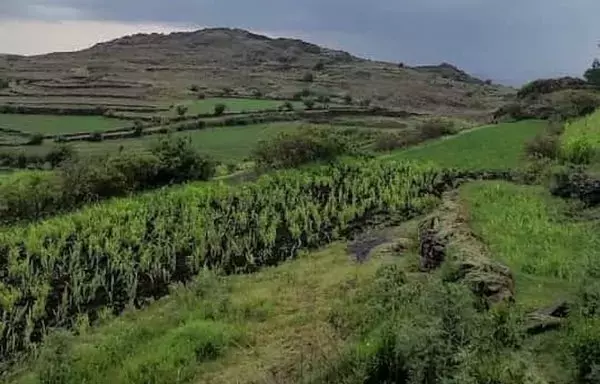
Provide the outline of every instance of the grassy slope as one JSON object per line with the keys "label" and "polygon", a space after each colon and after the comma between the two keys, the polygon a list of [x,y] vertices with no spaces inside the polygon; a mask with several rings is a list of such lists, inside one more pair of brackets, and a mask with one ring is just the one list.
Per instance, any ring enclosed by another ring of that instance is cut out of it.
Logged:
{"label": "grassy slope", "polygon": [[[56,379],[63,383],[147,383],[169,383],[181,382],[216,383],[293,382],[290,378],[302,376],[303,369],[335,352],[344,340],[327,321],[331,306],[361,287],[363,283],[371,279],[378,267],[385,263],[403,261],[383,253],[359,265],[346,253],[344,244],[338,243],[288,263],[255,274],[219,278],[206,272],[192,286],[176,288],[170,297],[159,301],[144,310],[128,313],[94,329],[82,328],[79,336],[54,337],[47,346],[35,368],[13,379],[12,383],[39,383],[41,378],[49,379],[53,371]],[[60,345],[64,346],[62,353],[58,352]]]}
{"label": "grassy slope", "polygon": [[526,141],[533,137],[545,127],[545,122],[539,121],[525,121],[516,123],[509,123],[477,128],[443,140],[438,140],[415,147],[400,151],[389,156],[394,159],[425,160],[434,162],[445,167],[450,167],[490,169],[496,168],[503,169],[518,167],[523,163],[523,146]]}
{"label": "grassy slope", "polygon": [[598,228],[596,222],[574,221],[566,217],[570,204],[561,199],[552,197],[545,188],[536,186],[519,186],[503,182],[479,182],[466,185],[460,190],[468,208],[474,229],[488,244],[493,255],[507,264],[516,275],[518,300],[529,305],[550,304],[553,300],[570,294],[590,268],[600,262]]}
{"label": "grassy slope", "polygon": [[126,126],[130,124],[121,120],[96,116],[56,116],[34,115],[0,114],[0,127],[14,129],[32,133],[53,134],[80,132],[90,132],[99,131]]}

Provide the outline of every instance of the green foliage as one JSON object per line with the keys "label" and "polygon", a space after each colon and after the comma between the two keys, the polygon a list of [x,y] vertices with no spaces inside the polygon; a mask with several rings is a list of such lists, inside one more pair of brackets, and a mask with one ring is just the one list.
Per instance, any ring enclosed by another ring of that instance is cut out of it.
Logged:
{"label": "green foliage", "polygon": [[304,104],[306,109],[308,110],[312,110],[314,108],[315,102],[312,98],[307,98],[303,100],[303,104]]}
{"label": "green foliage", "polygon": [[210,159],[200,154],[191,144],[189,139],[181,138],[173,139],[169,137],[159,140],[149,153],[139,152],[124,152],[108,155],[77,157],[70,146],[59,146],[49,153],[45,160],[57,169],[53,172],[25,174],[4,180],[0,189],[0,223],[9,224],[19,221],[37,219],[79,207],[84,204],[133,192],[191,180],[207,180],[214,175],[215,165]]}
{"label": "green foliage", "polygon": [[191,85],[189,88],[190,91],[193,92],[197,92],[199,91],[199,87],[196,85]]}
{"label": "green foliage", "polygon": [[144,125],[142,121],[140,120],[136,120],[135,119],[133,129],[134,127],[133,133],[134,137],[140,137],[143,135]]}
{"label": "green foliage", "polygon": [[279,109],[284,111],[288,111],[289,112],[294,110],[294,107],[292,103],[288,101],[286,101],[281,105]]}
{"label": "green foliage", "polygon": [[427,140],[436,138],[447,135],[452,135],[458,133],[458,129],[455,122],[450,119],[436,118],[432,118],[424,121],[419,124],[416,129],[419,131],[423,140]]}
{"label": "green foliage", "polygon": [[418,147],[408,148],[393,155],[394,158],[427,161],[431,161],[446,167],[456,167],[464,169],[506,169],[520,167],[523,163],[523,147],[526,142],[545,129],[548,124],[538,121],[522,121],[524,122],[500,124],[482,128],[452,137],[447,140],[434,141]]}
{"label": "green foliage", "polygon": [[549,124],[548,128],[542,132],[538,133],[535,137],[525,143],[525,152],[528,157],[532,159],[540,159],[544,158],[553,160],[558,158],[560,154],[560,136],[564,130],[564,124],[560,122],[554,122]]}
{"label": "green foliage", "polygon": [[596,159],[600,150],[600,110],[598,110],[590,115],[568,123],[565,126],[565,130],[560,140],[561,148],[561,155],[564,160],[577,164],[589,164]]}
{"label": "green foliage", "polygon": [[347,94],[345,95],[344,95],[343,99],[345,104],[347,105],[351,105],[353,101],[353,99],[351,95]]}
{"label": "green foliage", "polygon": [[316,71],[321,71],[325,69],[325,63],[323,61],[319,61],[313,66],[313,70]]}
{"label": "green foliage", "polygon": [[511,356],[510,351],[519,348],[523,343],[522,316],[512,308],[498,308],[488,313],[481,311],[478,300],[464,285],[441,282],[437,277],[410,281],[396,265],[382,268],[373,282],[359,292],[357,297],[349,298],[333,309],[331,324],[342,331],[353,335],[355,340],[337,360],[328,362],[311,378],[310,383],[431,383],[439,382],[458,383],[494,383],[511,384],[517,382],[538,382],[533,370],[525,364],[516,364],[520,356]]}
{"label": "green foliage", "polygon": [[222,103],[221,103],[214,105],[214,115],[216,116],[220,116],[224,113],[226,109],[226,105]]}
{"label": "green foliage", "polygon": [[0,78],[0,89],[5,89],[9,87],[10,85],[10,84],[9,80],[4,78]]}
{"label": "green foliage", "polygon": [[44,141],[44,135],[39,133],[35,133],[37,134],[32,135],[30,139],[26,144],[26,145],[37,146],[42,145]]}
{"label": "green foliage", "polygon": [[302,80],[304,82],[313,82],[314,80],[314,76],[312,72],[307,72],[303,75]]}
{"label": "green foliage", "polygon": [[256,150],[254,151],[253,158],[257,165],[262,168],[272,168],[276,169],[297,167],[297,166],[311,162],[320,161],[330,161],[341,155],[354,152],[352,143],[348,138],[337,134],[334,130],[305,129],[298,131],[289,133],[285,132],[272,139],[259,142]]}
{"label": "green foliage", "polygon": [[585,78],[587,82],[595,86],[600,86],[600,60],[596,59],[595,58],[590,68],[586,70],[584,74],[584,78]]}
{"label": "green foliage", "polygon": [[359,100],[359,105],[362,107],[369,107],[371,104],[371,99],[367,98],[366,98]]}
{"label": "green foliage", "polygon": [[596,317],[595,318],[579,319],[573,322],[569,336],[569,341],[570,351],[574,358],[576,369],[576,384],[594,384],[600,382],[600,318]]}
{"label": "green foliage", "polygon": [[430,206],[432,198],[429,192],[434,184],[439,188],[442,174],[435,168],[386,161],[340,163],[330,167],[318,167],[304,172],[296,171],[277,173],[238,188],[218,184],[174,189],[90,207],[77,213],[27,226],[15,227],[0,232],[0,258],[7,261],[0,272],[11,278],[3,280],[3,292],[14,292],[14,300],[4,302],[0,352],[4,360],[18,351],[31,348],[47,328],[73,325],[79,315],[87,314],[92,318],[102,308],[108,307],[118,311],[129,305],[142,305],[147,298],[164,296],[170,283],[188,280],[207,266],[221,268],[226,272],[250,271],[294,257],[300,249],[316,247],[350,233],[358,224],[382,215],[411,216]]}
{"label": "green foliage", "polygon": [[177,115],[180,116],[184,116],[188,111],[188,107],[184,105],[177,105],[176,110]]}
{"label": "green foliage", "polygon": [[103,140],[104,139],[103,136],[102,132],[94,132],[90,134],[88,138],[88,141],[95,142],[99,142]]}

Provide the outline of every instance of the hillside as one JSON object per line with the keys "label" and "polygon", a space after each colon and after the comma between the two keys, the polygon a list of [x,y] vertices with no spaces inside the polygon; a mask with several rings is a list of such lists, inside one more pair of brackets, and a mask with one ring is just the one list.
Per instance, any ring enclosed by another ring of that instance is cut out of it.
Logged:
{"label": "hillside", "polygon": [[[481,81],[448,64],[412,68],[394,63],[372,61],[356,57],[346,52],[332,50],[299,40],[280,38],[275,39],[238,29],[215,28],[196,31],[165,34],[138,34],[98,44],[83,51],[27,57],[10,55],[0,56],[0,73],[13,80],[9,89],[0,90],[0,102],[27,100],[42,96],[48,100],[61,97],[103,97],[125,99],[166,99],[190,97],[189,87],[196,84],[200,91],[209,94],[218,94],[230,87],[232,94],[249,95],[258,90],[267,97],[289,97],[306,88],[335,97],[350,94],[355,100],[369,98],[375,104],[387,107],[396,107],[440,114],[490,111],[502,103],[502,95],[511,90],[503,87],[486,85]],[[304,82],[302,78],[308,71],[314,74],[314,82]]]}

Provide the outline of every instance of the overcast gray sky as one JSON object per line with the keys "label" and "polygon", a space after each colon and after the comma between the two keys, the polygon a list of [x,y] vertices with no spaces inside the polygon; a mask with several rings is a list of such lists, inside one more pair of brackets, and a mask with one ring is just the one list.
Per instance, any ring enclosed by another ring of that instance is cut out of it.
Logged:
{"label": "overcast gray sky", "polygon": [[409,64],[431,64],[447,61],[478,75],[515,84],[535,78],[569,74],[580,75],[595,56],[600,54],[596,44],[600,39],[600,0],[594,0],[261,0],[0,0],[0,52],[30,54],[85,48],[95,42],[137,32],[161,32],[223,26],[244,28],[274,36],[296,37],[370,58],[405,62]]}

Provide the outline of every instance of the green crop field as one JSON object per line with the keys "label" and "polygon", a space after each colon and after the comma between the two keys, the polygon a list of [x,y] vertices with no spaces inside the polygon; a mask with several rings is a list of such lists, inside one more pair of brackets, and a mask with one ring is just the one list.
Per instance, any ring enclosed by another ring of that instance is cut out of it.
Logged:
{"label": "green crop field", "polygon": [[475,169],[506,169],[520,166],[523,162],[523,147],[526,142],[544,129],[547,123],[540,121],[523,121],[516,123],[509,123],[477,128],[457,135],[438,140],[415,147],[400,151],[389,156],[393,159],[402,159],[432,161],[442,166]]}
{"label": "green crop field", "polygon": [[599,226],[593,222],[576,222],[566,218],[569,206],[564,200],[551,197],[544,188],[537,186],[519,186],[505,182],[480,182],[468,184],[460,190],[469,212],[472,226],[489,246],[492,253],[500,260],[508,265],[517,274],[517,287],[520,301],[530,304],[549,304],[561,296],[572,293],[571,288],[581,282],[587,271],[594,268],[600,261],[600,255],[597,251],[600,246]]}
{"label": "green crop field", "polygon": [[[173,137],[191,137],[192,144],[202,152],[212,156],[215,160],[227,162],[238,162],[249,156],[260,140],[272,137],[281,132],[293,130],[298,127],[299,123],[274,123],[268,124],[212,128],[208,128],[203,130],[174,133]],[[75,143],[74,147],[82,153],[97,153],[109,151],[115,151],[122,147],[126,150],[142,150],[149,147],[152,143],[159,139],[160,135],[152,135],[144,137],[118,140],[106,140],[98,143],[84,142]]]}
{"label": "green crop field", "polygon": [[102,131],[131,125],[132,123],[116,119],[97,116],[60,116],[5,114],[0,114],[0,128],[8,128],[30,133],[38,133],[48,135],[57,135],[62,133],[89,132]]}
{"label": "green crop field", "polygon": [[594,113],[572,122],[566,123],[564,132],[561,136],[561,154],[564,159],[576,163],[589,163],[596,159],[600,153],[600,109]]}

